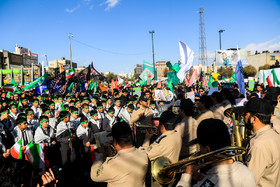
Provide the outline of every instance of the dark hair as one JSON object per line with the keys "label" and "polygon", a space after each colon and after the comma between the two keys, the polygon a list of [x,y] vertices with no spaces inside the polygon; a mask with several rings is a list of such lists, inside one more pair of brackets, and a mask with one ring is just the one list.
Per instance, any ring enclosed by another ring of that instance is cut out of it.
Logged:
{"label": "dark hair", "polygon": [[174,113],[170,111],[164,111],[161,115],[159,120],[160,124],[160,125],[164,125],[165,129],[168,130],[173,130],[177,122],[177,118],[176,118]]}
{"label": "dark hair", "polygon": [[182,99],[180,105],[180,109],[183,111],[186,116],[192,116],[193,114],[194,109],[193,102],[189,99]]}
{"label": "dark hair", "polygon": [[72,113],[79,110],[77,109],[79,108],[77,108],[73,106],[72,106],[70,107],[69,108],[70,112]]}
{"label": "dark hair", "polygon": [[200,97],[200,102],[204,104],[206,109],[210,109],[210,108],[213,104],[211,97],[206,95],[204,95]]}
{"label": "dark hair", "polygon": [[97,110],[95,109],[90,112],[90,116],[91,116],[97,113]]}
{"label": "dark hair", "polygon": [[107,114],[108,113],[112,112],[111,113],[113,112],[114,114],[115,110],[113,106],[111,106],[108,110]]}
{"label": "dark hair", "polygon": [[218,103],[221,103],[222,101],[222,94],[219,92],[216,91],[212,93],[211,97],[215,98]]}
{"label": "dark hair", "polygon": [[22,124],[21,123],[28,120],[25,119],[25,118],[17,118],[16,123],[15,121],[16,125]]}
{"label": "dark hair", "polygon": [[26,112],[27,115],[29,112],[33,112],[33,113],[35,112],[31,109],[27,109]]}
{"label": "dark hair", "polygon": [[85,102],[82,106],[82,108],[87,107],[85,106],[90,106],[86,103]]}
{"label": "dark hair", "polygon": [[274,108],[278,103],[278,94],[274,93],[267,93],[264,97],[264,99],[266,99],[270,101],[273,107]]}
{"label": "dark hair", "polygon": [[17,117],[18,118],[25,118],[26,120],[27,116],[25,113],[20,113]]}
{"label": "dark hair", "polygon": [[47,116],[43,115],[41,117],[40,115],[39,122],[42,120],[49,119]]}
{"label": "dark hair", "polygon": [[82,116],[80,120],[81,121],[79,122],[88,121],[88,118],[84,116]]}
{"label": "dark hair", "polygon": [[271,120],[271,115],[266,114],[252,113],[251,112],[251,116],[255,116],[262,122],[260,123],[266,124],[270,124]]}
{"label": "dark hair", "polygon": [[59,115],[59,121],[61,121],[65,118],[64,117],[68,115],[70,113],[67,111],[61,111]]}
{"label": "dark hair", "polygon": [[197,129],[197,137],[198,143],[202,145],[203,146],[208,146],[210,147],[212,151],[223,148],[223,147],[230,146],[231,144],[230,137],[227,126],[225,124],[223,121],[216,119],[204,119],[199,125]]}
{"label": "dark hair", "polygon": [[117,123],[113,125],[112,130],[112,135],[114,140],[122,147],[129,145],[133,145],[132,132],[130,126],[125,122],[117,122]]}

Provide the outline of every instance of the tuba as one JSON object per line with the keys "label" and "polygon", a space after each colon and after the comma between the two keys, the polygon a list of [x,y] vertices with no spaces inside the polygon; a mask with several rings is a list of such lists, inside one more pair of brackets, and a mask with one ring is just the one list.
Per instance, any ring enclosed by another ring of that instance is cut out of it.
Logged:
{"label": "tuba", "polygon": [[[164,157],[160,157],[156,159],[152,165],[152,175],[153,177],[159,184],[166,185],[172,182],[172,181],[175,177],[175,174],[181,172],[180,169],[185,166],[201,163],[202,164],[207,165],[220,161],[229,159],[236,156],[244,154],[246,151],[246,149],[242,147],[233,146],[229,146],[204,154],[200,155],[196,157],[189,159],[185,159],[173,164],[171,162],[168,158]],[[211,158],[216,158],[212,160],[210,161],[206,159],[211,157]]]}
{"label": "tuba", "polygon": [[142,132],[145,133],[146,133],[146,129],[147,130],[149,134],[159,135],[160,133],[158,127],[154,125],[147,124],[143,124],[139,122],[136,122],[135,124],[136,128],[138,128],[144,131]]}

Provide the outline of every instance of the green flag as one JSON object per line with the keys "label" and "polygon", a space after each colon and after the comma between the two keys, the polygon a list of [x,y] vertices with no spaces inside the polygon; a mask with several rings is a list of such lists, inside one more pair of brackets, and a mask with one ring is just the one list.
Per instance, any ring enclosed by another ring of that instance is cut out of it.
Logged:
{"label": "green flag", "polygon": [[47,80],[48,74],[48,72],[45,73],[45,74],[33,82],[24,87],[23,89],[29,89],[38,87],[42,85],[43,85],[43,83]]}
{"label": "green flag", "polygon": [[173,84],[175,86],[179,84],[179,80],[177,76],[175,71],[171,71],[173,72],[168,72],[168,86],[173,93]]}
{"label": "green flag", "polygon": [[14,81],[14,77],[12,77],[11,80],[11,84],[16,84],[15,79]]}
{"label": "green flag", "polygon": [[209,76],[208,87],[210,88],[211,87],[214,80],[213,80],[212,76]]}
{"label": "green flag", "polygon": [[231,83],[236,82],[236,79],[235,72],[232,76],[230,81],[228,82]]}
{"label": "green flag", "polygon": [[7,96],[6,94],[6,98],[8,98],[9,99],[12,93],[13,92],[8,91]]}

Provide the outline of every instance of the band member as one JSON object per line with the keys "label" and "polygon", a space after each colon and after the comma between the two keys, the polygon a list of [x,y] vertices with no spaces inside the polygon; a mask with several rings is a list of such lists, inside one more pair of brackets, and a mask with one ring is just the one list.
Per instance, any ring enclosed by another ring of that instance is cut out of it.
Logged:
{"label": "band member", "polygon": [[253,130],[254,134],[250,138],[250,142],[248,146],[247,162],[249,169],[253,172],[256,179],[257,186],[280,186],[280,151],[280,136],[270,125],[271,114],[273,110],[273,106],[268,100],[264,99],[257,98],[253,98],[248,101],[244,108],[242,106],[243,111],[241,112],[245,112],[245,124],[247,129]]}
{"label": "band member", "polygon": [[182,139],[182,146],[180,156],[181,158],[185,158],[191,154],[197,151],[197,146],[193,141],[195,138],[196,140],[196,132],[198,124],[197,124],[196,120],[192,117],[194,108],[193,106],[193,102],[189,99],[183,99],[180,104],[180,114],[182,118],[182,121],[178,124],[176,125],[175,129],[180,135]]}
{"label": "band member", "polygon": [[[185,172],[181,177],[181,179],[177,185],[177,187],[187,187],[191,186],[191,181],[192,177],[199,180],[194,186],[216,186],[239,187],[255,187],[256,185],[253,173],[244,165],[241,163],[236,161],[231,157],[227,158],[229,159],[223,160],[225,159],[219,160],[210,165],[211,168],[204,174],[196,172],[203,166],[198,166],[190,165],[186,167]],[[220,149],[227,146],[231,145],[230,137],[227,126],[220,120],[216,119],[206,119],[200,123],[197,129],[197,138],[200,148],[200,153],[204,154]],[[206,162],[217,158],[214,156],[207,158]]]}
{"label": "band member", "polygon": [[201,96],[199,101],[198,103],[198,107],[200,111],[200,112],[195,118],[198,124],[205,119],[214,118],[214,114],[213,113],[210,109],[210,108],[212,105],[212,101],[210,96],[202,95],[204,96]]}
{"label": "band member", "polygon": [[91,168],[91,180],[98,182],[107,182],[109,186],[122,186],[141,187],[145,186],[145,176],[147,171],[148,165],[148,158],[145,152],[135,148],[133,145],[132,134],[130,127],[127,123],[121,122],[115,124],[112,128],[113,144],[116,150],[117,150],[117,154],[113,157],[107,157],[104,163],[103,160],[103,153],[96,153],[96,160]]}
{"label": "band member", "polygon": [[152,161],[159,157],[164,156],[168,158],[173,162],[177,162],[178,161],[181,148],[182,144],[182,140],[178,132],[177,133],[174,129],[176,121],[177,120],[173,112],[169,111],[164,111],[166,112],[163,112],[159,120],[159,126],[161,133],[162,133],[160,137],[158,137],[156,141],[150,145],[150,138],[151,138],[153,134],[151,134],[147,133],[144,142],[143,146],[139,148],[146,151],[150,160]]}

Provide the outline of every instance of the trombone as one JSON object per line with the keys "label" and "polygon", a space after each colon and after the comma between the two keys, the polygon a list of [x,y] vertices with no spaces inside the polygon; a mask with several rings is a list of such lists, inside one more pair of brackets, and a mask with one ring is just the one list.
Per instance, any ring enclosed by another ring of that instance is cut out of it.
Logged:
{"label": "trombone", "polygon": [[[201,164],[208,165],[214,163],[218,161],[226,160],[236,156],[244,154],[246,151],[246,149],[242,147],[234,146],[229,146],[204,154],[200,155],[196,157],[189,159],[184,159],[176,163],[172,164],[170,160],[168,158],[164,157],[160,157],[156,159],[152,165],[152,175],[153,177],[158,183],[163,185],[171,183],[174,178],[176,173],[180,173],[180,171],[179,171],[182,167],[198,163],[203,163]],[[215,157],[216,159],[210,161],[206,159],[211,157]]]}

